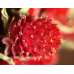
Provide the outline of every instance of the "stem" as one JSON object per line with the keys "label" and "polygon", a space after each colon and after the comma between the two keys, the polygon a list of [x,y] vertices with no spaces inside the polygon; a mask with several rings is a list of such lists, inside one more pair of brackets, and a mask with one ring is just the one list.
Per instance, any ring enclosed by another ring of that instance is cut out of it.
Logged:
{"label": "stem", "polygon": [[0,59],[5,60],[7,63],[8,61],[8,64],[14,65],[14,64],[13,60],[9,57],[1,53],[0,54]]}

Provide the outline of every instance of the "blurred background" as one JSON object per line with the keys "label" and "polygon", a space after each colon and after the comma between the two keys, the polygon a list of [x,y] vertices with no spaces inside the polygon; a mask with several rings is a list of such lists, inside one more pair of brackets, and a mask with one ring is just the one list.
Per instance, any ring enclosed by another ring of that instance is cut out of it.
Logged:
{"label": "blurred background", "polygon": [[[36,17],[37,18],[39,16],[46,16],[52,19],[54,24],[55,23],[56,23],[58,28],[59,28],[60,31],[62,35],[61,40],[61,44],[59,49],[57,53],[57,60],[58,58],[57,64],[60,65],[74,65],[74,8],[19,8],[20,9],[19,13],[20,11],[20,15],[24,15],[29,14]],[[0,38],[1,40],[3,36],[4,37],[6,33],[7,26],[8,20],[10,23],[10,21],[12,17],[10,16],[14,16],[10,13],[15,12],[13,13],[18,14],[18,11],[15,11],[19,9],[17,7],[15,10],[14,8],[10,9],[12,8],[0,8],[0,23],[1,21],[0,26]],[[5,45],[2,44],[2,42],[0,42],[0,51],[2,54],[5,48]]]}

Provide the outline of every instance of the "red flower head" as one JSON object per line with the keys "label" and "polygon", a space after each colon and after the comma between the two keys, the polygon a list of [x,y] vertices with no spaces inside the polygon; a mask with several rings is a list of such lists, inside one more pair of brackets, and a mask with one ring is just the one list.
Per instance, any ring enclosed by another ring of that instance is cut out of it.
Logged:
{"label": "red flower head", "polygon": [[68,16],[69,8],[40,8],[42,9],[36,8],[30,8],[28,12],[30,15],[38,17],[37,16],[41,13],[39,12],[43,13],[41,15],[47,16],[51,18],[54,18],[59,21],[65,25],[67,25],[68,20]]}
{"label": "red flower head", "polygon": [[[51,62],[53,58],[55,55],[60,43],[60,33],[55,24],[52,24],[50,19],[46,17],[45,18],[41,17],[36,19],[33,18],[35,17],[29,16],[25,16],[21,17],[18,21],[15,21],[11,22],[9,30],[8,38],[9,40],[9,44],[6,45],[8,45],[7,48],[8,48],[7,50],[7,54],[11,56],[14,60],[15,64],[51,64]],[[19,63],[17,63],[17,62],[19,58]]]}

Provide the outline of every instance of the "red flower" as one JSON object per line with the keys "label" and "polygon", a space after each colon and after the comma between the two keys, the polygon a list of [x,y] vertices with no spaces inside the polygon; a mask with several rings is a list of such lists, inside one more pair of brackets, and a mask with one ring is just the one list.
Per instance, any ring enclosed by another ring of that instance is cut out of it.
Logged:
{"label": "red flower", "polygon": [[0,59],[0,65],[9,65],[7,64],[9,63],[4,60]]}
{"label": "red flower", "polygon": [[42,15],[47,16],[50,18],[54,18],[59,21],[66,25],[68,21],[68,16],[69,8],[40,8],[42,9],[34,8],[30,8],[28,12],[30,15],[34,16],[38,16],[40,11],[42,10]]}
{"label": "red flower", "polygon": [[[51,64],[51,62],[53,59],[53,58],[55,55],[60,43],[60,33],[59,31],[55,25],[56,24],[52,24],[50,19],[48,18],[42,18],[34,19],[34,17],[30,16],[24,16],[22,17],[17,21],[14,22],[14,21],[10,24],[9,33],[8,37],[10,42],[9,43],[7,51],[8,55],[10,55],[14,60],[15,64]],[[23,62],[22,58],[23,56],[24,60]],[[16,58],[19,57],[18,59]]]}

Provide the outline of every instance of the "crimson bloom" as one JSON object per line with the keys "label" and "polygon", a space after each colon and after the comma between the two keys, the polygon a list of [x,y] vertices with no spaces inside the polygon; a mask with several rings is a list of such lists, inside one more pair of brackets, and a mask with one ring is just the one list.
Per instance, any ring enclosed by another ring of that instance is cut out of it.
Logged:
{"label": "crimson bloom", "polygon": [[[40,17],[36,19],[33,18],[35,17],[29,16],[23,16],[17,21],[12,21],[9,28],[8,38],[7,47],[6,52],[8,56],[12,57],[14,62],[16,63],[14,64],[41,64],[39,65],[44,64],[53,64],[51,63],[53,59],[53,58],[56,54],[56,52],[59,46],[60,42],[60,33],[58,29],[55,24],[52,24],[51,19],[50,19],[47,17],[43,18],[45,17]],[[54,61],[55,63],[55,60]]]}
{"label": "crimson bloom", "polygon": [[40,15],[44,14],[44,16],[48,16],[50,18],[54,18],[64,24],[67,25],[68,20],[68,16],[69,8],[40,8],[42,9],[38,8],[30,8],[28,12],[28,13],[33,16],[37,16],[41,13],[39,12],[43,13]]}

